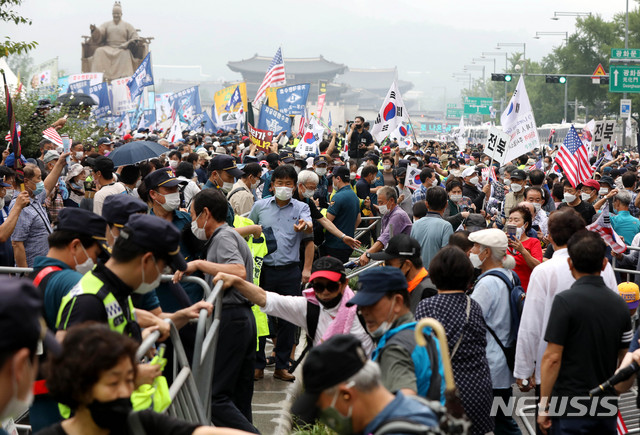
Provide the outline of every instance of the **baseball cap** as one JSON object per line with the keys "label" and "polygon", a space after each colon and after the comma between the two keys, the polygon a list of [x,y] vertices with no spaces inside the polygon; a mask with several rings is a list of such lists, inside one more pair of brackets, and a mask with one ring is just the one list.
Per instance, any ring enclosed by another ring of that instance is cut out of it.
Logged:
{"label": "baseball cap", "polygon": [[473,167],[468,167],[462,172],[461,176],[464,178],[465,177],[472,176],[476,173],[476,169]]}
{"label": "baseball cap", "polygon": [[602,176],[599,181],[598,181],[600,185],[602,184],[606,184],[610,187],[614,187],[615,182],[614,181],[612,177],[608,176],[604,175],[606,176]]}
{"label": "baseball cap", "polygon": [[111,139],[107,137],[102,137],[97,141],[97,145],[108,144],[112,143]]}
{"label": "baseball cap", "polygon": [[319,258],[315,261],[313,263],[309,280],[310,282],[317,278],[324,278],[336,282],[346,275],[343,263],[335,257],[325,256]]}
{"label": "baseball cap", "polygon": [[57,160],[60,158],[60,154],[56,151],[54,150],[50,150],[45,153],[43,160],[45,164],[55,160]]}
{"label": "baseball cap", "polygon": [[329,163],[329,159],[327,155],[326,154],[322,154],[317,156],[314,158],[314,165],[326,164],[327,166]]}
{"label": "baseball cap", "polygon": [[226,155],[216,155],[210,162],[208,168],[209,173],[215,170],[222,170],[226,171],[235,178],[240,178],[245,174],[241,170],[237,168],[236,161],[232,156]]}
{"label": "baseball cap", "polygon": [[130,216],[134,214],[143,212],[146,213],[149,207],[141,200],[130,195],[110,195],[105,198],[102,211],[102,216],[106,221],[106,222],[115,226],[121,228],[126,224]]}
{"label": "baseball cap", "polygon": [[339,166],[333,169],[333,177],[338,178],[342,181],[345,182],[349,182],[350,180],[350,169],[345,166]]}
{"label": "baseball cap", "polygon": [[[130,216],[129,220],[120,233],[120,238],[130,241],[140,247],[149,251],[154,252],[167,253],[171,258],[170,266],[175,270],[185,271],[187,267],[185,260],[180,251],[180,232],[172,223],[153,215],[143,214],[135,214]],[[115,248],[116,250],[118,245],[116,242]]]}
{"label": "baseball cap", "polygon": [[493,228],[491,229],[486,229],[474,232],[469,235],[469,241],[483,245],[489,247],[501,249],[506,249],[508,246],[508,240],[506,235],[503,231],[498,229]]}
{"label": "baseball cap", "polygon": [[466,220],[465,219],[465,224],[466,230],[470,232],[474,232],[486,229],[486,223],[485,219],[481,214],[477,213],[470,213]]}
{"label": "baseball cap", "polygon": [[511,177],[511,179],[522,180],[526,180],[527,176],[526,172],[520,169],[515,169],[517,170],[513,170],[510,175]]}
{"label": "baseball cap", "polygon": [[159,187],[171,187],[178,186],[181,182],[175,176],[173,172],[170,168],[162,168],[154,171],[148,174],[144,179],[145,184],[148,189],[155,189]]}
{"label": "baseball cap", "polygon": [[[12,168],[14,167],[15,161],[15,157],[14,153],[10,153],[5,160],[5,166]],[[23,164],[27,164],[28,163],[26,158],[21,153],[20,158],[20,159]]]}
{"label": "baseball cap", "polygon": [[294,161],[294,156],[292,152],[290,151],[282,151],[279,155],[280,160],[284,162],[285,163],[290,163]]}
{"label": "baseball cap", "polygon": [[317,401],[322,392],[349,379],[361,370],[366,364],[368,359],[359,339],[349,334],[336,334],[321,344],[312,348],[302,367],[304,390],[298,397],[292,406],[291,412],[305,422],[313,423],[318,415]]}
{"label": "baseball cap", "polygon": [[419,242],[415,239],[406,234],[398,234],[390,239],[386,247],[383,251],[369,254],[369,257],[374,260],[388,260],[396,258],[401,258],[410,259],[420,257],[421,253],[421,248]]}
{"label": "baseball cap", "polygon": [[[58,220],[54,230],[60,230],[87,235],[96,240],[106,252],[109,252],[106,243],[106,236],[107,222],[102,216],[87,210],[79,208],[67,208],[60,209],[58,216]],[[116,195],[119,196],[127,196],[125,195]]]}
{"label": "baseball cap", "polygon": [[637,308],[640,302],[640,291],[638,285],[633,282],[623,282],[618,285],[618,291],[620,295],[625,301],[627,304],[629,309],[633,309]]}
{"label": "baseball cap", "polygon": [[390,154],[391,152],[391,147],[389,146],[383,146],[381,150],[382,154]]}
{"label": "baseball cap", "polygon": [[353,305],[364,306],[370,306],[375,304],[385,295],[391,291],[403,289],[407,289],[408,287],[406,279],[403,273],[398,268],[392,267],[376,267],[363,272],[360,276],[357,284],[358,290],[355,296],[346,303],[348,307]]}
{"label": "baseball cap", "polygon": [[589,179],[584,181],[580,184],[583,186],[589,187],[595,190],[599,190],[600,187],[599,182],[593,179]]}
{"label": "baseball cap", "polygon": [[114,170],[114,164],[112,160],[103,156],[99,156],[94,158],[87,158],[86,161],[95,171],[99,171],[105,178],[109,179]]}
{"label": "baseball cap", "polygon": [[52,333],[47,329],[43,317],[43,305],[41,296],[30,280],[6,276],[0,276],[0,327],[0,353],[13,352],[25,347],[35,351],[42,341],[47,351],[55,353],[59,352],[61,348]]}

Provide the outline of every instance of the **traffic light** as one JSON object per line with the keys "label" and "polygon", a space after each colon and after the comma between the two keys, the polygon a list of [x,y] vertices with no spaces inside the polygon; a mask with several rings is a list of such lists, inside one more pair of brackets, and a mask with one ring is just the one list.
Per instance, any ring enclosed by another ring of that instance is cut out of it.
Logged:
{"label": "traffic light", "polygon": [[600,79],[600,83],[601,85],[605,84],[609,84],[609,77],[607,76],[608,77],[601,76]]}
{"label": "traffic light", "polygon": [[492,73],[491,76],[491,80],[494,81],[511,82],[512,80],[512,75],[510,74],[504,74]]}
{"label": "traffic light", "polygon": [[556,75],[546,75],[545,78],[546,83],[554,83],[565,84],[567,80],[566,76]]}

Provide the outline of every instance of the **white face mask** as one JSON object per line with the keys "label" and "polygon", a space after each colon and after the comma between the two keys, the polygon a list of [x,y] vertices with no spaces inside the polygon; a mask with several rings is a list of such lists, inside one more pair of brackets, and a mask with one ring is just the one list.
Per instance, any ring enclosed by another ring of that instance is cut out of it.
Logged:
{"label": "white face mask", "polygon": [[[146,294],[158,287],[161,281],[161,273],[157,266],[156,261],[153,256],[154,265],[158,273],[157,278],[150,283],[146,283],[145,280],[144,264],[142,264],[142,281],[140,285],[134,291],[134,293],[139,294]],[[141,259],[141,264],[143,261]]]}
{"label": "white face mask", "polygon": [[388,207],[385,205],[380,205],[378,206],[378,210],[380,214],[380,215],[384,216],[385,215],[389,212]]}
{"label": "white face mask", "polygon": [[76,152],[75,154],[75,158],[78,160],[80,160],[84,157],[84,153],[82,152]]}
{"label": "white face mask", "polygon": [[385,171],[387,171],[391,169],[391,165],[389,164],[384,164],[383,167]]}
{"label": "white face mask", "polygon": [[185,153],[180,156],[184,159],[185,159],[190,155],[187,153]]}
{"label": "white face mask", "polygon": [[280,200],[282,201],[286,201],[290,199],[291,199],[292,195],[293,189],[289,187],[285,187],[281,186],[282,187],[275,187],[275,197]]}
{"label": "white face mask", "polygon": [[230,182],[223,182],[221,187],[221,191],[226,194],[228,194],[233,188],[233,186],[234,184]]}
{"label": "white face mask", "polygon": [[410,166],[414,168],[418,168],[418,163],[411,163]]}
{"label": "white face mask", "polygon": [[305,190],[302,194],[303,197],[307,199],[313,198],[314,194],[315,194],[315,190],[310,190],[305,188]]}
{"label": "white face mask", "polygon": [[462,196],[461,194],[458,194],[454,195],[450,195],[450,199],[454,202],[457,203],[462,200]]}
{"label": "white face mask", "polygon": [[355,180],[357,176],[357,173],[355,172],[351,172],[350,175],[350,180]]}
{"label": "white face mask", "polygon": [[592,196],[588,193],[583,192],[582,194],[581,192],[581,199],[584,201],[588,201],[591,197]]}
{"label": "white face mask", "polygon": [[327,168],[317,167],[315,170],[316,174],[319,176],[324,176],[327,172]]}
{"label": "white face mask", "polygon": [[479,181],[479,178],[476,176],[475,176],[470,179],[470,183],[474,185],[477,185]]}
{"label": "white face mask", "polygon": [[[18,417],[24,410],[30,407],[34,400],[34,396],[32,388],[30,387],[26,399],[18,399],[18,382],[13,373],[12,388],[13,386],[13,393],[11,398],[5,407],[0,412],[0,421],[10,418]],[[29,371],[31,368],[31,364],[29,361]]]}
{"label": "white face mask", "polygon": [[431,186],[434,187],[438,185],[438,181],[435,177],[431,182]]}
{"label": "white face mask", "polygon": [[519,184],[513,183],[511,186],[512,191],[516,193],[521,191],[522,190],[522,186]]}
{"label": "white face mask", "polygon": [[255,181],[257,182],[251,184],[250,188],[255,191],[259,185],[259,180]]}
{"label": "white face mask", "polygon": [[506,179],[505,178],[504,183],[506,186],[510,186],[512,182],[511,181],[510,179]]}
{"label": "white face mask", "polygon": [[200,240],[205,241],[207,240],[206,232],[205,229],[208,218],[208,216],[205,220],[204,225],[202,228],[198,227],[197,221],[201,214],[199,214],[195,220],[191,222],[191,228],[192,232],[196,238]]}
{"label": "white face mask", "polygon": [[79,265],[76,258],[74,254],[74,262],[76,263],[75,268],[75,270],[83,275],[92,270],[95,265],[95,264],[91,257],[89,257],[84,247],[81,245],[83,251],[87,258],[87,260]]}
{"label": "white face mask", "polygon": [[297,166],[294,167],[294,168],[297,174],[299,174],[301,172],[301,168]]}
{"label": "white face mask", "polygon": [[479,254],[471,253],[470,254],[469,258],[474,268],[481,268],[483,261],[480,259]]}
{"label": "white face mask", "polygon": [[[395,320],[395,315],[394,318],[390,321],[386,320],[381,323],[379,327],[375,330],[370,332],[370,335],[375,339],[382,337],[384,334],[390,330],[392,325]],[[389,312],[387,316],[392,312],[395,304],[395,298],[392,302]]]}
{"label": "white face mask", "polygon": [[[598,192],[600,196],[606,196],[608,194],[609,190],[606,188],[600,188]],[[7,192],[9,192],[8,190]]]}
{"label": "white face mask", "polygon": [[165,203],[161,204],[162,208],[169,212],[176,210],[179,207],[180,203],[180,195],[178,192],[174,193],[163,195],[165,199]]}
{"label": "white face mask", "polygon": [[567,193],[564,194],[564,198],[566,202],[567,203],[571,203],[575,201],[577,197],[574,195]]}
{"label": "white face mask", "polygon": [[11,202],[11,201],[13,198],[14,193],[14,189],[8,189],[6,190],[5,201]]}
{"label": "white face mask", "polygon": [[171,160],[169,161],[169,165],[172,169],[176,169],[179,163],[179,162],[175,160]]}
{"label": "white face mask", "polygon": [[534,209],[536,213],[536,214],[540,211],[541,207],[541,204],[536,203],[532,204],[534,205]]}

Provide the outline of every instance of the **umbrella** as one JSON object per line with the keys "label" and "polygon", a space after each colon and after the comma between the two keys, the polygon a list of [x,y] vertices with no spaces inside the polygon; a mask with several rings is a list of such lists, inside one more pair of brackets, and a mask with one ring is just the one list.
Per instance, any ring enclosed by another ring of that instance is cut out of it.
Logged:
{"label": "umbrella", "polygon": [[134,141],[121,146],[117,148],[107,156],[113,161],[115,167],[131,165],[157,157],[164,153],[168,152],[169,150],[163,146],[153,141]]}
{"label": "umbrella", "polygon": [[91,106],[96,105],[96,103],[92,96],[84,93],[68,93],[60,95],[57,99],[57,102],[63,105],[70,106]]}

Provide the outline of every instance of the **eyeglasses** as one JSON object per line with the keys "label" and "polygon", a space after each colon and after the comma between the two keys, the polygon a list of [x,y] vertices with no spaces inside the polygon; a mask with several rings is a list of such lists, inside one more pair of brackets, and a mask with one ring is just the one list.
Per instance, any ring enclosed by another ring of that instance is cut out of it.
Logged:
{"label": "eyeglasses", "polygon": [[313,282],[312,287],[315,293],[321,294],[322,293],[326,290],[330,293],[334,293],[338,291],[340,286],[340,282],[329,282],[329,283],[325,285],[319,282]]}

